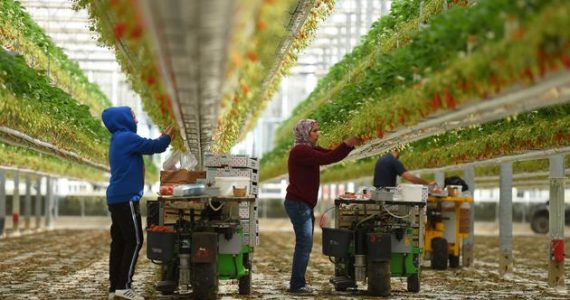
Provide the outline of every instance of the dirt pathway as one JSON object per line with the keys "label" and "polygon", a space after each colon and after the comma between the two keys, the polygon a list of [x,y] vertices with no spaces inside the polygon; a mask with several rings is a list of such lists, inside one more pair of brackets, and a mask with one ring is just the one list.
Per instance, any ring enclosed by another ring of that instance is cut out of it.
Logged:
{"label": "dirt pathway", "polygon": [[[55,230],[0,240],[0,299],[106,299],[109,237],[107,230]],[[421,277],[421,291],[417,294],[407,293],[405,280],[392,278],[392,299],[512,299],[569,299],[568,290],[560,291],[550,289],[547,285],[547,237],[538,235],[515,236],[513,241],[515,262],[514,271],[508,278],[500,278],[498,272],[498,236],[481,235],[476,238],[475,256],[475,267],[443,271],[434,271],[429,268],[429,262],[424,262]],[[252,296],[246,297],[237,295],[237,281],[222,281],[220,287],[220,299],[375,299],[364,294],[365,286],[360,285],[360,291],[342,292],[334,291],[328,281],[334,269],[328,258],[320,254],[321,246],[320,233],[316,232],[313,251],[307,275],[308,282],[319,292],[314,295],[297,296],[286,293],[294,245],[294,237],[286,222],[273,229],[262,230],[260,247],[255,251]],[[141,292],[149,299],[169,299],[155,293],[153,289],[157,267],[147,260],[143,247],[134,280],[136,290]],[[566,253],[570,253],[570,239],[566,239]],[[566,282],[570,283],[570,272],[566,273]],[[567,259],[566,270],[570,270]]]}

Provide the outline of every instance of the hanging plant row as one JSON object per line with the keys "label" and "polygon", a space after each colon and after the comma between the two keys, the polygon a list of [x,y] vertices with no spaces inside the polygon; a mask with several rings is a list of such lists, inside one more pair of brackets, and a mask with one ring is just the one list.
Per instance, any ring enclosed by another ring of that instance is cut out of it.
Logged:
{"label": "hanging plant row", "polygon": [[[470,128],[451,131],[444,134],[428,138],[410,144],[401,152],[400,159],[409,170],[426,169],[486,160],[498,157],[516,154],[531,150],[544,150],[570,146],[570,103],[524,114],[514,117]],[[341,177],[343,181],[374,175],[374,167],[378,156],[348,162],[326,169],[321,176],[321,182],[338,182]],[[532,172],[549,168],[546,161],[531,161],[514,164],[513,172]],[[494,167],[476,168],[476,176],[483,176],[498,175],[498,169]]]}
{"label": "hanging plant row", "polygon": [[[433,20],[429,28],[418,33],[409,47],[398,49],[380,59],[380,63],[367,71],[365,82],[353,87],[348,87],[336,101],[312,113],[310,117],[319,121],[322,132],[320,143],[329,146],[339,142],[347,135],[359,136],[365,140],[383,137],[385,131],[394,130],[398,126],[410,126],[433,114],[457,109],[461,104],[486,100],[491,95],[500,93],[503,88],[518,84],[530,85],[544,76],[548,72],[570,67],[569,50],[569,34],[562,30],[570,21],[565,14],[570,11],[570,5],[559,1],[529,1],[524,2],[498,1],[484,1],[468,9],[453,9]],[[291,139],[280,143],[274,151],[282,152],[293,143]],[[440,68],[447,61],[451,61],[445,70]],[[281,162],[270,165],[283,165],[283,158],[276,157]],[[354,99],[365,99],[355,103]]]}
{"label": "hanging plant row", "polygon": [[[166,91],[158,70],[157,64],[138,6],[130,0],[97,1],[79,0],[74,0],[74,10],[87,9],[91,23],[90,29],[99,33],[98,42],[114,50],[118,61],[131,87],[141,98],[145,112],[159,128],[163,129],[172,124],[175,118],[172,108],[172,101]],[[182,139],[177,139],[172,143],[175,149],[183,149]]]}
{"label": "hanging plant row", "polygon": [[[23,148],[13,146],[0,142],[0,166],[9,167],[20,168],[24,167],[26,169],[56,175],[67,178],[81,179],[91,182],[102,182],[107,181],[105,177],[105,172],[98,169],[89,167],[84,165],[80,165],[74,162],[47,155]],[[145,184],[152,184],[158,181],[158,170],[155,164],[147,157],[145,157]]]}
{"label": "hanging plant row", "polygon": [[107,164],[107,152],[110,135],[102,125],[99,119],[95,119],[90,113],[88,106],[77,103],[70,95],[59,89],[51,86],[48,78],[29,68],[21,56],[13,56],[4,51],[0,51],[0,100],[0,126],[11,128],[41,141],[49,143],[60,149],[73,152],[90,161],[101,164]]}
{"label": "hanging plant row", "polygon": [[92,182],[101,182],[105,180],[103,171],[76,163],[40,153],[26,149],[5,144],[0,142],[0,166],[23,168],[56,175],[69,178],[83,179]]}
{"label": "hanging plant row", "polygon": [[[314,112],[311,117],[320,121],[322,131],[321,142],[325,145],[339,143],[345,135],[359,136],[364,140],[383,137],[385,131],[392,131],[401,126],[411,126],[432,115],[457,109],[462,104],[484,101],[490,96],[498,94],[506,87],[523,84],[528,85],[545,76],[548,71],[555,71],[565,66],[570,34],[563,31],[570,21],[565,15],[561,15],[558,9],[565,5],[557,1],[527,1],[525,7],[508,0],[498,1],[484,1],[469,9],[453,9],[433,20],[430,26],[415,37],[409,47],[399,49],[381,58],[378,66],[367,71],[366,80],[357,87],[348,87],[337,101]],[[469,47],[469,39],[479,41]],[[540,11],[550,3],[548,9]],[[414,78],[424,78],[419,81]]]}
{"label": "hanging plant row", "polygon": [[9,50],[23,55],[28,66],[44,74],[50,79],[50,83],[68,93],[75,99],[81,103],[89,106],[93,115],[99,116],[104,108],[111,106],[110,102],[97,85],[90,82],[81,70],[77,63],[68,58],[61,48],[57,47],[38,24],[34,22],[19,2],[12,0],[5,0],[0,2],[0,45]]}
{"label": "hanging plant row", "polygon": [[[334,8],[334,0],[328,0],[306,1],[291,0],[287,1],[264,1],[261,6],[256,21],[256,29],[245,60],[233,59],[231,63],[239,66],[238,88],[225,94],[222,100],[217,131],[214,138],[215,144],[212,151],[217,153],[226,152],[253,127],[260,114],[278,87],[283,77],[296,62],[298,54],[305,48],[314,36],[318,23],[326,18]],[[305,21],[296,33],[293,29],[284,27],[291,19],[288,11],[297,11],[297,14],[308,13]],[[292,39],[289,48],[282,48],[287,39]],[[229,70],[236,69],[231,64]],[[296,7],[301,4],[305,7]]]}
{"label": "hanging plant row", "polygon": [[[335,99],[337,95],[348,85],[359,85],[364,79],[364,71],[377,63],[380,56],[389,53],[395,49],[409,44],[413,35],[420,29],[420,24],[428,24],[434,16],[438,15],[444,11],[444,0],[428,0],[423,2],[423,6],[420,13],[421,0],[397,0],[392,3],[390,13],[374,22],[370,30],[362,39],[359,45],[343,57],[340,61],[330,68],[329,72],[324,77],[320,79],[316,87],[307,98],[296,107],[291,116],[281,124],[277,130],[275,139],[276,143],[289,138],[294,127],[299,120],[307,117],[322,105]],[[449,8],[459,5],[449,1]]]}

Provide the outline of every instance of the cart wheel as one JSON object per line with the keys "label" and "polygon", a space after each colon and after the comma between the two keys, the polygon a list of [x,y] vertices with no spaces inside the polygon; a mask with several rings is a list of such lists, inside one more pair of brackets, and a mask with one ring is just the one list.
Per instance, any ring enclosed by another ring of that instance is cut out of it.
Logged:
{"label": "cart wheel", "polygon": [[194,299],[205,299],[212,300],[217,299],[218,289],[218,282],[217,265],[214,263],[192,263],[193,280],[192,284]]}
{"label": "cart wheel", "polygon": [[249,295],[251,292],[251,287],[252,269],[251,262],[249,258],[249,254],[244,254],[243,259],[243,263],[246,268],[249,272],[249,274],[239,278],[238,282],[238,286],[239,294],[242,295]]}
{"label": "cart wheel", "polygon": [[338,257],[336,258],[335,259],[336,263],[334,264],[335,272],[335,277],[343,276],[348,277],[354,277],[350,275],[347,267],[350,263],[350,258],[346,257]]}
{"label": "cart wheel", "polygon": [[420,274],[416,273],[408,277],[407,278],[407,288],[408,292],[418,293],[420,290],[420,286],[419,275]]}
{"label": "cart wheel", "polygon": [[541,214],[535,215],[531,221],[531,229],[536,233],[543,234],[547,234],[549,231],[549,220],[548,213],[545,213]]}
{"label": "cart wheel", "polygon": [[346,292],[347,290],[347,288],[345,287],[343,287],[335,285],[335,291],[340,292]]}
{"label": "cart wheel", "polygon": [[368,263],[368,294],[372,296],[386,296],[390,295],[391,290],[390,279],[391,276],[390,263],[389,261],[385,262],[377,262],[373,261]]}
{"label": "cart wheel", "polygon": [[431,265],[432,269],[439,270],[443,270],[447,269],[448,263],[447,265],[448,257],[448,245],[446,239],[442,238],[434,238],[431,242],[432,250],[431,261]]}
{"label": "cart wheel", "polygon": [[449,267],[452,268],[458,268],[460,263],[460,257],[458,256],[453,255],[449,255]]}

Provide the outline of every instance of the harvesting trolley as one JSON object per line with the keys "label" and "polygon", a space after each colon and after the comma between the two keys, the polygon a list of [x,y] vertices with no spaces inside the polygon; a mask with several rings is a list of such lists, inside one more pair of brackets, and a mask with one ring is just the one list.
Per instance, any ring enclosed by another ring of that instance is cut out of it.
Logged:
{"label": "harvesting trolley", "polygon": [[337,291],[345,291],[349,289],[356,289],[358,283],[368,283],[368,293],[373,296],[388,296],[391,291],[390,277],[407,277],[407,290],[411,292],[420,292],[420,257],[423,245],[423,228],[425,197],[412,202],[401,198],[395,201],[393,191],[373,191],[371,199],[348,199],[341,197],[335,199],[335,228],[323,228],[323,253],[328,256],[335,265],[335,276],[329,280]]}
{"label": "harvesting trolley", "polygon": [[156,201],[149,201],[149,220],[147,224],[157,223],[162,228],[170,229],[170,232],[148,230],[147,257],[162,266],[161,281],[156,284],[155,289],[164,294],[189,294],[191,290],[195,299],[217,299],[219,279],[238,279],[239,294],[250,294],[251,285],[252,257],[256,243],[255,197],[219,197],[201,196],[185,197],[163,196]]}

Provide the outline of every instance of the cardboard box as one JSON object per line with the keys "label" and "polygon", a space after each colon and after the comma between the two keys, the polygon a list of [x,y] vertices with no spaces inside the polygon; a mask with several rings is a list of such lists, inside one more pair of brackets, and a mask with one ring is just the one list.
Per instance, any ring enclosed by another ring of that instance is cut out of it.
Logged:
{"label": "cardboard box", "polygon": [[160,171],[160,181],[161,185],[168,184],[176,184],[195,183],[198,178],[206,178],[206,171],[198,171],[176,170],[169,170],[165,171]]}

